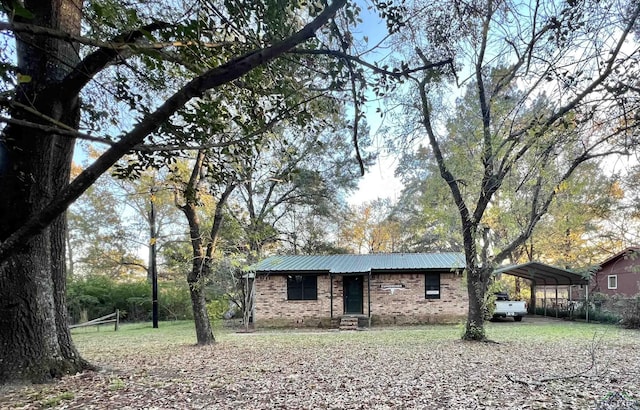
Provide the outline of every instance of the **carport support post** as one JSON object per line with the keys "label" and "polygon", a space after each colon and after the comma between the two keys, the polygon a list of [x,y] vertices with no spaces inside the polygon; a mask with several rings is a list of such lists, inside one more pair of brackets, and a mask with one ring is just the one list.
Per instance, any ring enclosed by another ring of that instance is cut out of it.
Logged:
{"label": "carport support post", "polygon": [[569,316],[571,320],[573,320],[573,316],[572,291],[572,286],[574,285],[569,285],[568,288],[568,294],[567,309],[569,312]]}
{"label": "carport support post", "polygon": [[533,269],[530,268],[526,270],[529,277],[530,278],[531,278],[530,290],[531,296],[531,312],[534,316],[536,313],[536,308],[537,288],[538,288],[535,277],[535,273]]}
{"label": "carport support post", "polygon": [[588,282],[585,289],[586,303],[586,310],[585,317],[587,324],[589,321],[589,284]]}
{"label": "carport support post", "polygon": [[157,252],[156,245],[158,233],[156,227],[155,195],[156,190],[155,186],[152,185],[150,193],[149,223],[150,233],[149,256],[149,264],[148,268],[152,286],[152,328],[158,328],[159,313],[158,310],[158,288],[157,263]]}

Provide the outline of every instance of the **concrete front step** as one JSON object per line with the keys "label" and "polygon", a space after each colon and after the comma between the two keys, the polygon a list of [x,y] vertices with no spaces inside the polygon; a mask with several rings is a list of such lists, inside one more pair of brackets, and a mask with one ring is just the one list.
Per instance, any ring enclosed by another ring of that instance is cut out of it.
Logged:
{"label": "concrete front step", "polygon": [[341,330],[357,330],[358,328],[359,321],[358,317],[344,316],[340,319],[340,323],[339,328]]}

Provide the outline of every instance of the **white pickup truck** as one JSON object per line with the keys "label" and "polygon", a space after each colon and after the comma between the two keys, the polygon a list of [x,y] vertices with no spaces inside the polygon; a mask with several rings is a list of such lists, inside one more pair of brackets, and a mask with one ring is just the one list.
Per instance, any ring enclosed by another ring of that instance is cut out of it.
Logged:
{"label": "white pickup truck", "polygon": [[496,295],[495,308],[493,314],[493,318],[500,318],[513,317],[514,321],[518,322],[522,320],[527,313],[527,305],[525,301],[515,301],[509,300],[508,294],[504,292],[499,292],[494,294]]}

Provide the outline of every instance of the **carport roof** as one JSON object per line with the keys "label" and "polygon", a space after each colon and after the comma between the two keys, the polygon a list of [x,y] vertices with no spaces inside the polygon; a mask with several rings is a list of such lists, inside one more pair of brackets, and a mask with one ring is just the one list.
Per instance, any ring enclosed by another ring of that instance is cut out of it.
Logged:
{"label": "carport roof", "polygon": [[530,262],[518,265],[512,265],[499,268],[494,271],[494,274],[507,274],[527,279],[532,281],[537,285],[587,285],[589,280],[580,274],[564,269],[538,262]]}

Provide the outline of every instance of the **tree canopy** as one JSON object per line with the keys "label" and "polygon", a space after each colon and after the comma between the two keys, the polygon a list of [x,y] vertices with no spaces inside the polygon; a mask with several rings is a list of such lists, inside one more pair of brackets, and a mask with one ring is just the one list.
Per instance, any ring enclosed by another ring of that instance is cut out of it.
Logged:
{"label": "tree canopy", "polygon": [[[459,219],[468,277],[469,313],[465,335],[466,339],[484,339],[483,318],[486,292],[494,267],[506,259],[527,240],[570,178],[583,163],[617,153],[624,154],[633,149],[638,133],[638,96],[634,88],[640,54],[633,32],[637,27],[640,8],[635,2],[602,3],[587,1],[570,2],[544,2],[490,1],[454,3],[455,7],[442,7],[444,3],[425,8],[418,2],[411,4],[413,29],[401,32],[400,37],[414,45],[413,60],[425,62],[445,56],[452,58],[456,69],[431,71],[410,75],[409,97],[400,100],[404,113],[414,121],[403,120],[405,134],[411,141],[426,136],[440,176],[449,188]],[[499,248],[491,248],[492,226],[488,217],[497,205],[501,213],[522,215],[518,225],[513,225]],[[450,97],[457,88],[462,91],[454,102]],[[438,27],[426,31],[421,27]]]}

